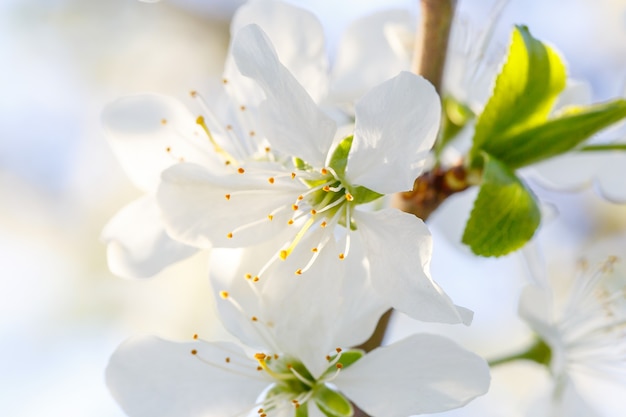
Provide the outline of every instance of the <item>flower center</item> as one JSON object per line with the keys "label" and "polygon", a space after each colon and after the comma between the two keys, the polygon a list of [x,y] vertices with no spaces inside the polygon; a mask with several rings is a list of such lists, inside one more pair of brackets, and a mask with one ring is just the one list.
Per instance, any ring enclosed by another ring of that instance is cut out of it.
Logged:
{"label": "flower center", "polygon": [[348,351],[346,356],[345,365],[341,360],[342,356],[342,349],[336,348],[337,354],[326,358],[329,363],[328,369],[317,381],[301,362],[292,358],[260,353],[254,355],[259,364],[258,369],[265,371],[275,380],[275,384],[265,395],[258,413],[262,416],[267,416],[270,411],[283,409],[286,405],[294,407],[296,411],[296,416],[308,416],[308,400],[314,401],[321,410],[331,412],[331,415],[344,416],[348,417],[353,415],[353,410],[348,400],[340,393],[328,387],[327,383],[333,380],[344,366],[348,366],[361,357],[363,352],[357,351]]}

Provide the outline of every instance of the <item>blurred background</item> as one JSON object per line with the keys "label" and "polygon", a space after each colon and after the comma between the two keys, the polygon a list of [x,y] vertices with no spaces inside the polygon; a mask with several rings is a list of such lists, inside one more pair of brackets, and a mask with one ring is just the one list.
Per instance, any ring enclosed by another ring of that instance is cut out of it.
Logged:
{"label": "blurred background", "polygon": [[[240,0],[164,0],[155,4],[133,0],[4,0],[0,1],[0,271],[0,416],[97,417],[120,417],[124,415],[107,393],[103,375],[109,356],[122,340],[137,333],[150,333],[173,339],[185,339],[195,332],[206,338],[220,333],[219,325],[213,320],[206,276],[205,258],[202,254],[171,268],[152,280],[130,281],[112,276],[106,267],[105,248],[99,238],[103,225],[122,207],[139,194],[124,176],[103,136],[99,119],[102,106],[120,96],[134,92],[153,91],[175,96],[186,102],[190,89],[208,92],[219,82],[229,37],[228,21]],[[528,273],[517,255],[496,259],[476,259],[447,236],[460,236],[469,201],[466,195],[452,199],[432,220],[435,248],[433,275],[457,303],[476,310],[475,324],[471,328],[427,329],[450,334],[477,352],[492,357],[517,349],[529,340],[529,331],[516,317],[517,297]],[[510,0],[493,35],[505,46],[513,23],[526,23],[535,36],[557,46],[569,64],[570,76],[590,82],[596,101],[620,95],[626,78],[626,0]],[[607,251],[624,252],[622,236],[626,230],[626,208],[604,202],[591,191],[571,195],[536,190],[560,212],[541,232],[551,263],[569,262],[601,240]],[[418,13],[418,0],[299,0],[290,1],[316,12],[325,27],[331,57],[342,32],[350,21],[385,7],[406,8]],[[494,1],[459,0],[459,11],[485,24]],[[390,339],[424,327],[397,316]],[[506,399],[519,385],[495,389]]]}

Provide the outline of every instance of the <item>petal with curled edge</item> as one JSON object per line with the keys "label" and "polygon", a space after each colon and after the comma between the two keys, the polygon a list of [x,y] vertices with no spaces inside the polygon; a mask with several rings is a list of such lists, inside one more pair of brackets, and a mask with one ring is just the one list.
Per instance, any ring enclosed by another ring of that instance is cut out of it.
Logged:
{"label": "petal with curled edge", "polygon": [[[107,245],[107,259],[109,268],[113,274],[126,278],[147,278],[155,275],[165,268],[196,253],[197,249],[174,240],[166,233],[159,209],[153,194],[149,194],[131,203],[119,211],[107,224],[102,233],[102,238]],[[141,233],[136,232],[141,229]]]}
{"label": "petal with curled edge", "polygon": [[439,98],[433,86],[422,77],[406,72],[402,72],[395,77],[374,88],[357,102],[355,110],[356,117],[354,138],[348,160],[346,174],[351,184],[363,186],[382,194],[411,190],[415,180],[422,171],[429,152],[435,142],[441,115],[441,106]]}
{"label": "petal with curled edge", "polygon": [[370,268],[371,284],[381,297],[397,309],[418,320],[433,322],[470,324],[472,317],[472,312],[462,307],[457,307],[430,276],[430,263],[432,251],[432,238],[426,226],[419,218],[396,209],[387,209],[372,213],[355,210],[354,217],[365,246]]}
{"label": "petal with curled edge", "polygon": [[439,412],[461,407],[476,397],[485,394],[489,388],[490,380],[489,368],[485,360],[443,337],[429,334],[416,334],[405,339],[387,346],[378,348],[369,353],[346,369],[342,370],[333,382],[341,392],[372,417],[405,417],[409,415]]}
{"label": "petal with curled edge", "polygon": [[265,373],[256,371],[257,363],[252,359],[246,357],[240,347],[231,343],[210,343],[206,342],[176,343],[149,336],[132,338],[119,346],[110,359],[106,372],[106,381],[111,393],[123,410],[131,417],[169,417],[213,415],[220,416],[246,415],[246,411],[252,411],[260,394],[272,383]]}

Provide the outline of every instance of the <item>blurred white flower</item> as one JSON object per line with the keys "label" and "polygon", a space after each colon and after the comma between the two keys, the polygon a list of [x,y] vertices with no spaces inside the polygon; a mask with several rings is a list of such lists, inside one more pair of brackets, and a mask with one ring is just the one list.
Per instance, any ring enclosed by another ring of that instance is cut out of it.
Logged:
{"label": "blurred white flower", "polygon": [[[361,95],[371,87],[395,75],[400,71],[410,69],[413,56],[416,27],[415,18],[408,11],[393,10],[379,12],[354,21],[347,30],[339,45],[339,52],[333,70],[332,92],[336,98],[342,98],[347,101]],[[492,33],[499,16],[507,1],[498,0],[494,4],[486,26],[482,27],[459,14],[454,20],[451,32],[442,88],[444,97],[450,96],[459,102],[471,108],[474,112],[479,113],[490,94],[493,81],[496,75],[505,51],[498,48],[492,40]]]}
{"label": "blurred white flower", "polygon": [[550,274],[548,279],[537,277],[537,283],[526,288],[521,295],[520,314],[537,333],[550,349],[551,353],[549,364],[554,383],[551,393],[534,407],[531,415],[562,416],[584,415],[613,416],[623,415],[623,407],[615,407],[616,402],[611,398],[623,398],[626,393],[626,271],[615,257],[610,257],[598,266],[591,266],[582,260],[574,277],[565,273]]}

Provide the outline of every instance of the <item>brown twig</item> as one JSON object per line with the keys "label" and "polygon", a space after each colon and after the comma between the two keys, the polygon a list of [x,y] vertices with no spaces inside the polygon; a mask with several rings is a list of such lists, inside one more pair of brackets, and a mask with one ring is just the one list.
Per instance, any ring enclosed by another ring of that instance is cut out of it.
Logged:
{"label": "brown twig", "polygon": [[442,81],[448,45],[449,36],[456,4],[456,0],[421,0],[421,11],[420,28],[417,33],[416,41],[414,45],[414,51],[412,69],[415,73],[421,75],[432,83],[438,93],[441,93]]}
{"label": "brown twig", "polygon": [[[421,0],[421,22],[414,47],[414,58],[412,66],[413,71],[430,81],[440,94],[450,31],[456,4],[456,0]],[[394,206],[404,211],[414,214],[424,220],[450,195],[468,188],[466,171],[461,165],[447,170],[436,169],[426,173],[416,179],[413,190],[409,192],[401,193],[394,197]],[[372,336],[358,348],[370,351],[377,347],[382,343],[392,313],[390,309],[381,318]],[[369,417],[366,413],[356,407],[354,417]]]}

